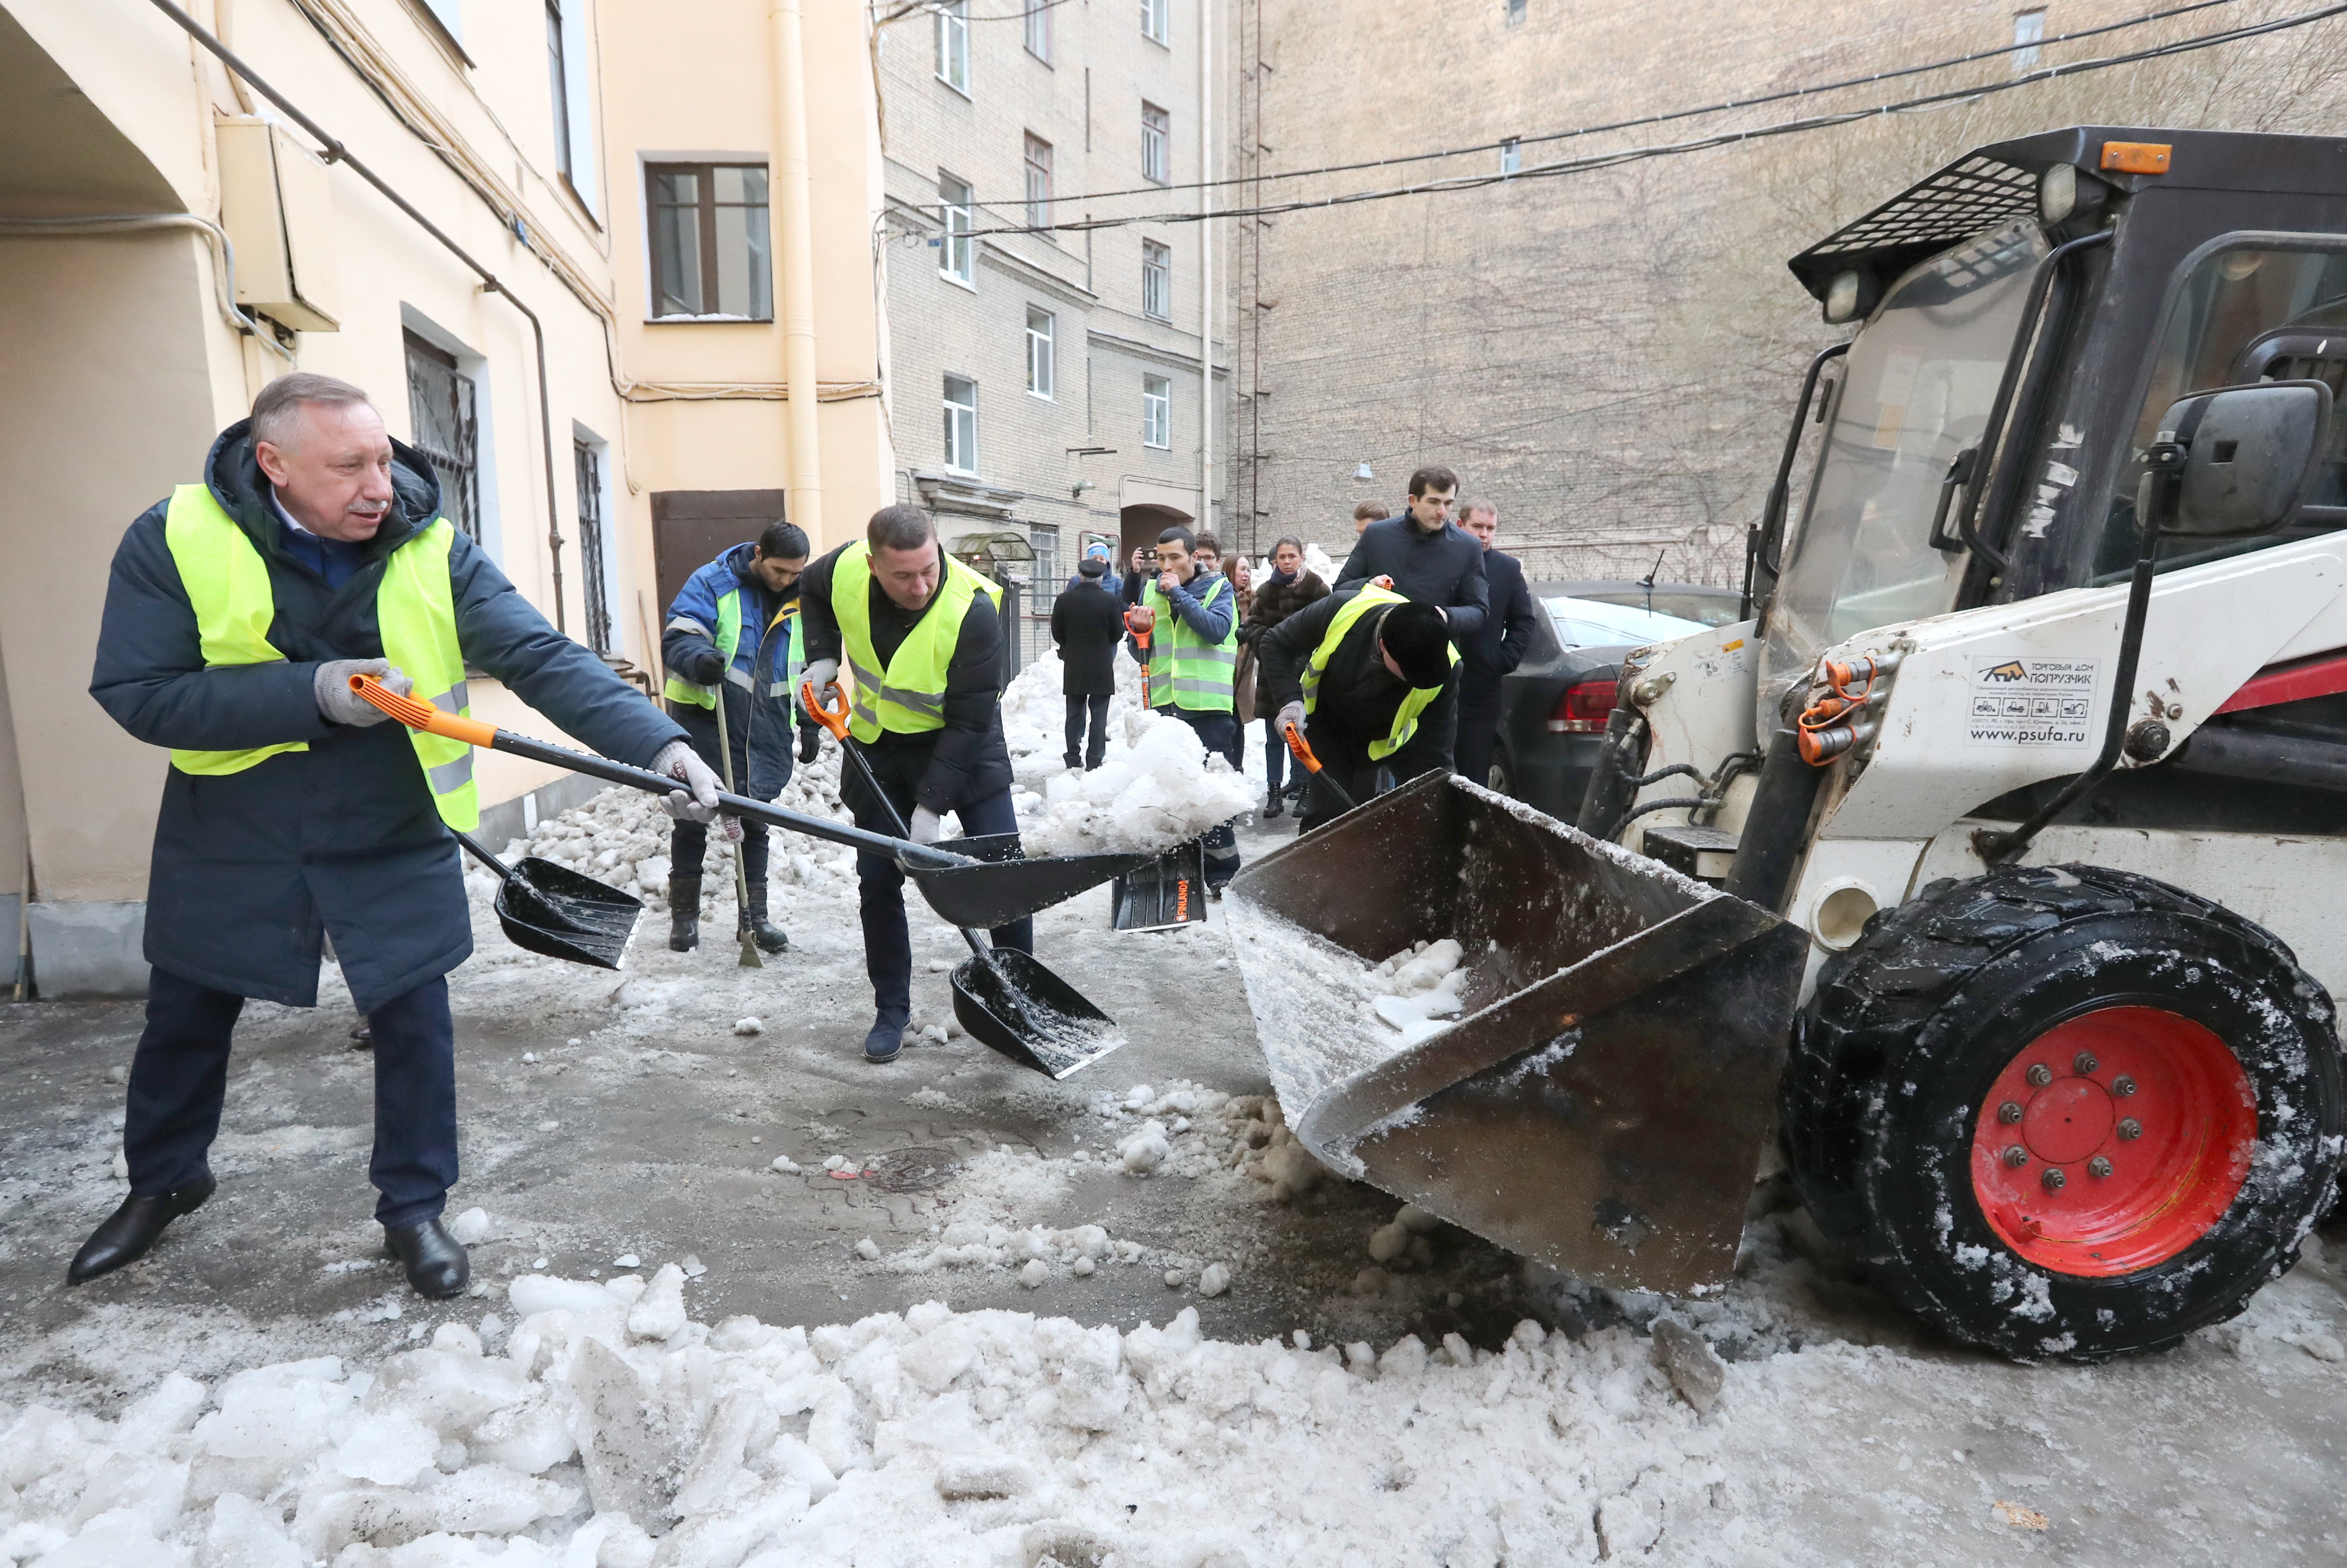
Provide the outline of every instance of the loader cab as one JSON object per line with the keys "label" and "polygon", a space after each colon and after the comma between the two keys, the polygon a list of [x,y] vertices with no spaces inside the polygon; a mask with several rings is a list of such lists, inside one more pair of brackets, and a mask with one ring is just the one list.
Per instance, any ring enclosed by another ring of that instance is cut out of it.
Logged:
{"label": "loader cab", "polygon": [[[1826,648],[1870,629],[2124,578],[2134,557],[2136,466],[2163,412],[2185,392],[2264,380],[2316,378],[2347,393],[2347,139],[2083,126],[1990,146],[1952,164],[1793,259],[1789,266],[1835,323],[1862,322],[1856,337],[1820,354],[1787,446],[1778,497],[1801,455],[1810,466],[1805,497],[1796,508],[1778,498],[1754,538],[1747,577],[1762,626],[1759,733],[1781,722],[1780,702]],[[2347,528],[2347,450],[2334,450],[2311,503],[2291,528],[2250,540],[2169,540],[2160,569]]]}

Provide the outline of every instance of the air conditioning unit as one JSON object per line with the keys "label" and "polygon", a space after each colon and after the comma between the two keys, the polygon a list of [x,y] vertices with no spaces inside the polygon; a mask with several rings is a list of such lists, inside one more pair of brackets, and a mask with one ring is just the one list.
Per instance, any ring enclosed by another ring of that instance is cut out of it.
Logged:
{"label": "air conditioning unit", "polygon": [[236,296],[239,304],[297,330],[321,332],[340,330],[333,306],[336,275],[331,185],[327,167],[279,126],[262,118],[239,117],[219,121],[217,130],[223,225],[235,249]]}

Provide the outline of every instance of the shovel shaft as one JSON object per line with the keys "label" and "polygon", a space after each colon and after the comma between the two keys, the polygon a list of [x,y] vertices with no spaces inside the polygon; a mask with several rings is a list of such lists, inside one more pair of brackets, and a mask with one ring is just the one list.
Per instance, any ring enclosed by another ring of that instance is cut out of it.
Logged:
{"label": "shovel shaft", "polygon": [[1326,775],[1322,764],[1297,727],[1291,723],[1284,727],[1284,734],[1287,745],[1298,763],[1309,772],[1320,784],[1325,785],[1348,811],[1355,809],[1357,803],[1347,790],[1334,779]]}

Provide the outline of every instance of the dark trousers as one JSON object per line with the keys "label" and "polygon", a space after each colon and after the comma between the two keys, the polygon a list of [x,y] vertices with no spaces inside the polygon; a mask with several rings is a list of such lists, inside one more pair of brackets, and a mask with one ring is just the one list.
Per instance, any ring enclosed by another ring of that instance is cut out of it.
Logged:
{"label": "dark trousers", "polygon": [[[158,968],[151,972],[146,1026],[137,1047],[128,1080],[124,1143],[132,1193],[151,1195],[185,1188],[207,1173],[208,1151],[219,1130],[233,1029],[245,999],[200,986]],[[368,1177],[380,1194],[375,1217],[386,1226],[405,1227],[439,1215],[458,1172],[453,1031],[446,978],[429,980],[367,1014],[374,1039],[375,1134]]]}
{"label": "dark trousers", "polygon": [[1306,739],[1323,767],[1308,786],[1300,815],[1299,831],[1308,832],[1343,815],[1348,809],[1327,785],[1330,781],[1343,786],[1356,806],[1432,770],[1450,771],[1448,735],[1430,734],[1424,725],[1411,742],[1381,762],[1370,759],[1366,742],[1321,723],[1307,722]]}
{"label": "dark trousers", "polygon": [[[722,759],[714,711],[671,702],[667,709],[685,731],[688,742],[703,762],[723,780],[729,776],[725,760]],[[675,819],[671,825],[671,874],[692,876],[703,875],[709,825]],[[735,699],[726,711],[733,753],[730,789],[749,794],[747,731],[753,720],[750,704]],[[769,830],[758,824],[743,822],[743,837],[740,845],[746,879],[753,889],[764,888],[769,861]],[[783,758],[784,783],[788,783],[790,758],[786,750]]]}
{"label": "dark trousers", "polygon": [[1266,771],[1268,794],[1277,796],[1282,790],[1288,753],[1284,736],[1279,733],[1274,715],[1266,715],[1261,720],[1266,736]]}
{"label": "dark trousers", "polygon": [[[860,852],[857,856],[860,916],[868,973],[879,1017],[900,1025],[909,1017],[912,955],[904,899],[904,874],[893,858]],[[955,815],[963,836],[1016,833],[1019,827],[1009,790],[1005,790],[957,808]],[[993,929],[989,935],[996,946],[1034,951],[1031,917]],[[857,810],[856,825],[870,831],[895,835],[898,826],[881,811]],[[908,791],[904,799],[893,801],[908,822],[913,803]]]}
{"label": "dark trousers", "polygon": [[[1068,693],[1065,697],[1065,763],[1071,768],[1094,769],[1102,765],[1107,743],[1107,721],[1111,693],[1089,695]],[[1087,722],[1089,725],[1089,741],[1087,744]]]}
{"label": "dark trousers", "polygon": [[[1244,730],[1234,712],[1202,712],[1174,707],[1158,711],[1183,722],[1195,732],[1208,752],[1230,758],[1237,749]],[[1209,888],[1217,889],[1228,883],[1240,868],[1243,861],[1235,844],[1235,832],[1231,823],[1222,823],[1208,831],[1204,839]]]}
{"label": "dark trousers", "polygon": [[1459,708],[1454,772],[1478,784],[1489,784],[1491,767],[1501,711],[1499,695],[1496,690],[1485,700],[1463,696]]}
{"label": "dark trousers", "polygon": [[[709,832],[709,825],[679,819],[671,823],[671,868],[673,875],[702,876]],[[769,829],[761,824],[743,822],[743,836],[739,847],[748,885],[754,890],[765,886],[769,859]]]}

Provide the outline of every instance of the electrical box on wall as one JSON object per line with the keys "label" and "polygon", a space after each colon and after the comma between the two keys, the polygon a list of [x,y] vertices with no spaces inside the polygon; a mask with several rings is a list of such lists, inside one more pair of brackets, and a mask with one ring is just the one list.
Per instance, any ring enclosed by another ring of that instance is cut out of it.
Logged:
{"label": "electrical box on wall", "polygon": [[333,305],[335,278],[331,186],[327,168],[279,126],[261,118],[238,117],[219,121],[217,130],[223,225],[235,249],[237,302],[299,331],[329,332],[340,329]]}

